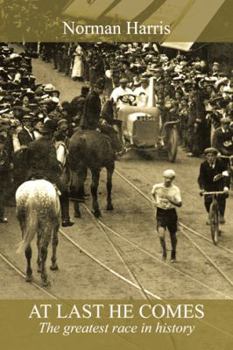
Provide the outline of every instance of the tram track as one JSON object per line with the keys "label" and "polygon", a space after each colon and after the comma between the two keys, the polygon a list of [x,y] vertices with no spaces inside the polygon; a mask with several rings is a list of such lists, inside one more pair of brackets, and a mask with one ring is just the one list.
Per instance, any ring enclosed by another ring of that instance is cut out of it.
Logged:
{"label": "tram track", "polygon": [[[17,268],[16,264],[11,261],[6,255],[1,252],[0,253],[0,257],[2,261],[3,261],[12,269],[21,277],[25,279],[26,277],[25,273],[18,267]],[[43,287],[38,283],[35,281],[33,281],[27,284],[30,285],[34,287],[44,294],[48,297],[54,300],[58,300],[60,298],[48,290],[48,288],[44,287]]]}
{"label": "tram track", "polygon": [[[122,174],[117,170],[115,170],[115,173],[124,181],[143,197],[146,201],[152,205],[152,200],[141,190]],[[179,219],[179,226],[188,231],[194,235],[208,242],[213,246],[213,241],[210,239],[204,236],[203,235],[192,228],[188,226],[181,221]],[[226,252],[231,253],[233,258],[233,250],[230,249],[224,246],[220,243],[218,243],[218,244],[215,248],[223,250]]]}
{"label": "tram track", "polygon": [[[62,236],[69,242],[83,253],[100,266],[107,271],[119,279],[132,286],[141,292],[141,288],[137,283],[133,282],[124,276],[108,266],[108,265],[104,263],[99,259],[97,258],[86,249],[81,246],[80,244],[75,241],[61,229],[59,231]],[[163,299],[161,297],[146,289],[144,289],[144,291],[146,295],[155,299],[159,300]]]}
{"label": "tram track", "polygon": [[[28,285],[33,287],[45,294],[45,295],[53,300],[59,300],[62,298],[48,290],[48,287],[43,287],[38,283],[35,281],[31,281]],[[6,255],[1,252],[0,253],[0,259],[13,270],[21,277],[25,280],[26,275],[25,274],[22,270],[13,263]],[[128,340],[125,336],[118,334],[117,333],[117,337],[121,338],[123,340],[138,349],[139,349],[139,347],[135,342]],[[149,291],[146,291],[147,294],[151,296],[155,299],[162,300],[159,297],[152,294],[151,295]],[[62,302],[64,303],[64,304],[72,306],[73,304],[67,300]],[[60,232],[66,239],[67,235]],[[82,249],[82,252],[86,253],[86,251]],[[70,241],[70,239],[67,240]]]}
{"label": "tram track", "polygon": [[142,247],[125,237],[120,233],[113,229],[103,222],[103,220],[95,218],[88,207],[84,204],[82,204],[82,206],[87,212],[95,223],[98,228],[102,231],[104,230],[109,232],[116,237],[120,238],[120,239],[136,249],[144,254],[154,261],[157,265],[159,262],[159,264],[167,267],[171,270],[183,276],[205,288],[206,288],[222,297],[226,298],[227,299],[231,299],[231,297],[213,288],[206,284],[207,283],[202,282],[194,277],[171,264],[163,261],[162,262],[161,257],[159,254],[155,254]]}
{"label": "tram track", "polygon": [[[62,230],[60,230],[60,234],[68,241],[91,259],[108,271],[112,273],[117,277],[121,279],[132,286],[140,290],[143,297],[150,303],[152,302],[151,297],[154,299],[160,300],[165,303],[166,299],[165,298],[158,296],[144,288],[142,284],[139,281],[134,272],[132,274],[132,269],[127,265],[127,269],[132,278],[137,282],[135,283],[130,281],[126,278],[110,268],[105,264],[95,257],[71,238]],[[100,229],[106,233],[105,229],[107,230],[125,241],[139,249],[145,253],[158,262],[163,263],[163,262],[144,249],[140,247],[136,244],[121,235],[115,231],[105,224],[104,225],[103,221],[94,217],[90,209],[84,204],[81,205],[88,213],[92,219]],[[220,333],[224,334],[226,336],[232,337],[232,334],[220,328],[216,327],[212,324],[201,319],[200,322]],[[223,296],[228,299],[232,299],[228,296],[223,294],[223,293],[213,289],[200,281],[196,280],[196,282],[200,283],[202,286],[206,287]],[[176,349],[177,347],[172,335],[170,335],[173,348]],[[173,270],[177,270],[175,267],[170,266]],[[122,256],[120,253],[120,258],[122,261]],[[115,251],[115,244],[113,244],[114,248]],[[119,255],[119,250],[116,254]],[[184,274],[186,274],[181,271],[178,271]],[[194,281],[195,279],[189,276]],[[164,263],[165,265],[169,266],[168,264]],[[119,245],[117,249],[119,249]]]}
{"label": "tram track", "polygon": [[[195,249],[199,251],[204,257],[215,269],[224,279],[232,288],[233,286],[233,282],[224,272],[203,250],[203,249],[186,234],[185,231],[188,231],[199,238],[203,239],[207,242],[211,244],[213,246],[212,240],[208,239],[208,238],[201,235],[200,233],[193,229],[188,227],[188,226],[183,223],[179,221],[180,230],[181,232]],[[150,205],[151,206],[153,202],[152,201],[146,194],[131,181],[128,179],[122,174],[117,170],[115,170],[116,174],[125,182],[130,186],[144,198]],[[216,248],[231,254],[231,259],[232,257],[233,252],[232,250],[221,245],[218,245]]]}
{"label": "tram track", "polygon": [[[227,299],[232,299],[229,295],[218,290],[197,279],[186,272],[172,265],[162,261],[160,257],[142,247],[125,237],[120,233],[114,230],[101,220],[95,218],[87,207],[84,205],[85,210],[89,211],[89,215],[95,220],[96,224],[106,235],[106,231],[116,236],[147,256],[155,262],[166,265],[170,269],[182,275],[203,287],[206,288],[216,294]],[[132,274],[132,269],[128,266],[118,249],[118,256],[124,265],[130,277],[130,279],[119,273],[101,261],[84,248],[78,243],[68,236],[69,235],[62,230],[60,230],[61,235],[74,246],[94,261],[100,266],[113,275],[128,284],[137,289],[141,294],[145,294],[149,297],[160,300],[162,299],[162,297],[149,290],[145,289],[134,272]],[[0,252],[0,258],[17,273],[22,277],[25,278],[25,274],[5,255]],[[211,258],[201,252],[202,254],[208,261],[232,287],[233,283],[229,277],[214,263]],[[117,174],[132,187],[150,203],[152,202],[149,197],[130,181],[117,171]],[[33,281],[32,285],[44,293],[49,297],[56,300],[60,297],[50,292],[45,288],[41,287],[39,283]],[[200,247],[195,242],[191,242],[200,253]],[[184,229],[195,231],[183,224]],[[231,253],[231,250],[223,248],[226,252]],[[202,238],[198,232],[197,233],[198,238]],[[185,235],[184,233],[182,228],[181,232]],[[208,239],[206,239],[207,243]]]}
{"label": "tram track", "polygon": [[[142,289],[144,288],[138,284],[131,281],[101,261],[71,238],[71,237],[61,229],[59,231],[62,237],[68,241],[70,243],[82,253],[83,253],[96,263],[107,271],[114,275],[116,277],[128,284],[134,287],[140,291],[143,290],[145,296],[145,294],[149,297],[154,299],[161,300],[162,298],[146,289]],[[12,269],[16,273],[25,280],[26,276],[26,274],[13,262],[4,254],[0,251],[0,259]],[[46,287],[42,287],[42,286],[34,280],[27,284],[30,285],[34,287],[40,291],[41,292],[45,294],[50,298],[54,300],[58,300],[60,297],[56,295],[48,290],[50,288]]]}
{"label": "tram track", "polygon": [[[124,181],[141,195],[145,200],[152,205],[152,200],[141,190],[135,185],[134,186],[133,182],[126,178],[122,173],[117,170],[115,170],[115,173]],[[203,235],[196,230],[188,226],[183,222],[179,220],[179,226],[185,230],[189,231],[189,232],[197,237],[210,243],[211,246],[213,246],[213,240]],[[218,243],[218,244],[215,248],[229,253],[232,254],[232,259],[233,257],[233,250],[227,247],[226,247],[220,243]],[[184,192],[189,194],[190,195],[190,192],[183,190]],[[196,198],[192,193],[191,196],[194,198]]]}
{"label": "tram track", "polygon": [[[133,287],[141,292],[142,288],[138,284],[131,281],[126,277],[114,270],[94,256],[93,254],[84,248],[77,242],[73,239],[65,232],[60,228],[59,233],[62,237],[65,240],[74,247],[76,251],[85,255],[94,262],[105,270],[110,273],[115,277],[127,284]],[[34,279],[26,284],[30,287],[34,287],[49,298],[55,300],[63,299],[62,295],[58,295],[50,291],[54,287],[50,283],[48,287],[43,287],[39,280],[38,282]],[[0,259],[12,270],[19,276],[22,278],[22,282],[25,283],[26,275],[19,266],[19,263],[16,263],[9,257],[4,253],[0,251]],[[147,298],[161,300],[161,297],[152,292],[148,290],[144,290],[144,295],[147,295]]]}
{"label": "tram track", "polygon": [[[91,212],[86,205],[82,205],[95,222],[100,229],[106,233],[106,230],[113,234],[119,238],[145,254],[157,263],[165,265],[170,269],[177,272],[203,287],[207,288],[213,292],[225,298],[230,299],[229,296],[213,288],[191,276],[185,272],[165,262],[163,262],[159,256],[156,256],[147,250],[141,247],[137,244],[126,238],[121,234],[114,230],[103,222],[102,220],[94,218]],[[138,280],[135,273],[132,274],[132,269],[127,267],[127,270],[134,282],[133,282],[104,263],[97,258],[93,256],[90,252],[83,248],[80,244],[75,241],[66,233],[60,228],[60,234],[70,243],[74,246],[81,252],[88,256],[92,260],[119,279],[132,286],[138,290],[143,294],[153,299],[162,300],[163,298],[156,294],[144,288],[142,284]],[[0,252],[0,258],[20,276],[25,279],[25,273],[18,267],[4,254]],[[45,288],[35,281],[32,281],[30,284],[37,289],[48,296],[48,297],[57,301],[60,297],[56,295],[48,290],[48,288]],[[121,255],[120,257],[123,262],[125,266],[127,266]]]}

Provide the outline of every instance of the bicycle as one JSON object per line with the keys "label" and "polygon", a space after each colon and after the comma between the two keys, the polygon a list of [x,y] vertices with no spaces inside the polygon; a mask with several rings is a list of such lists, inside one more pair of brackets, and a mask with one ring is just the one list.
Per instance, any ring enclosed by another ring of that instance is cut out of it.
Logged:
{"label": "bicycle", "polygon": [[219,207],[217,199],[218,195],[225,194],[225,192],[223,191],[215,191],[213,192],[204,192],[203,195],[206,196],[212,196],[212,200],[209,211],[209,219],[210,223],[211,237],[213,241],[214,245],[217,245],[220,235],[221,237],[221,232],[219,228]]}

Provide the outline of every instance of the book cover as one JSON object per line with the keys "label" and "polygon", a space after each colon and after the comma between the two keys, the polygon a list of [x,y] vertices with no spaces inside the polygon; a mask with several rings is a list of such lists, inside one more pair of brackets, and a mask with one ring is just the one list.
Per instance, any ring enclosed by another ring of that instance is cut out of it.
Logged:
{"label": "book cover", "polygon": [[213,349],[230,350],[233,345],[232,320],[232,213],[233,97],[233,54],[232,1],[228,0],[78,0],[56,0],[49,2],[42,0],[1,0],[0,5],[0,269],[0,337],[3,350],[22,349],[133,349]]}

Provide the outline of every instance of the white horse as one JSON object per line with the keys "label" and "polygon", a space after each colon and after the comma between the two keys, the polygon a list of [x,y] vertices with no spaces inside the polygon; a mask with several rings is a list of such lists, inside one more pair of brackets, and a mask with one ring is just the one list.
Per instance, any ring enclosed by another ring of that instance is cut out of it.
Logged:
{"label": "white horse", "polygon": [[48,245],[52,237],[52,263],[50,269],[53,270],[57,270],[58,268],[56,261],[56,250],[58,242],[58,232],[60,224],[60,204],[58,191],[56,189],[51,183],[43,179],[27,181],[20,185],[16,192],[16,213],[21,229],[23,239],[19,245],[17,252],[24,251],[27,260],[26,281],[31,283],[32,279],[31,259],[32,255],[31,242],[37,233],[37,239],[38,257],[37,261],[38,267],[38,272],[41,272],[42,285],[46,286],[49,284],[46,271],[46,262]]}

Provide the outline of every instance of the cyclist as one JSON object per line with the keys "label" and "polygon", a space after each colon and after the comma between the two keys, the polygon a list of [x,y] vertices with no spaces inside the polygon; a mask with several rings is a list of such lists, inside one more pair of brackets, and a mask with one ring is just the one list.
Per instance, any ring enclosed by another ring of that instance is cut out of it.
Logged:
{"label": "cyclist", "polygon": [[162,248],[162,256],[163,260],[166,260],[167,256],[166,244],[165,239],[165,233],[167,228],[169,230],[172,249],[171,254],[171,261],[172,263],[176,261],[176,250],[177,240],[176,236],[177,228],[177,219],[176,207],[182,207],[182,201],[180,191],[178,187],[173,184],[176,175],[174,170],[170,169],[166,169],[163,174],[164,179],[163,183],[155,184],[152,189],[152,193],[153,201],[157,209],[156,214],[157,226],[157,230]]}
{"label": "cyclist", "polygon": [[[198,179],[198,183],[200,188],[200,196],[205,192],[225,191],[225,194],[220,194],[217,198],[218,203],[219,207],[220,219],[220,223],[223,224],[225,223],[224,215],[226,206],[226,198],[228,197],[229,185],[230,180],[229,175],[226,164],[221,159],[217,157],[218,151],[216,148],[210,147],[204,150],[205,161],[201,163],[200,168]],[[206,210],[209,213],[210,206],[212,201],[212,196],[204,196],[204,202]],[[210,223],[208,218],[206,223],[209,225]]]}

